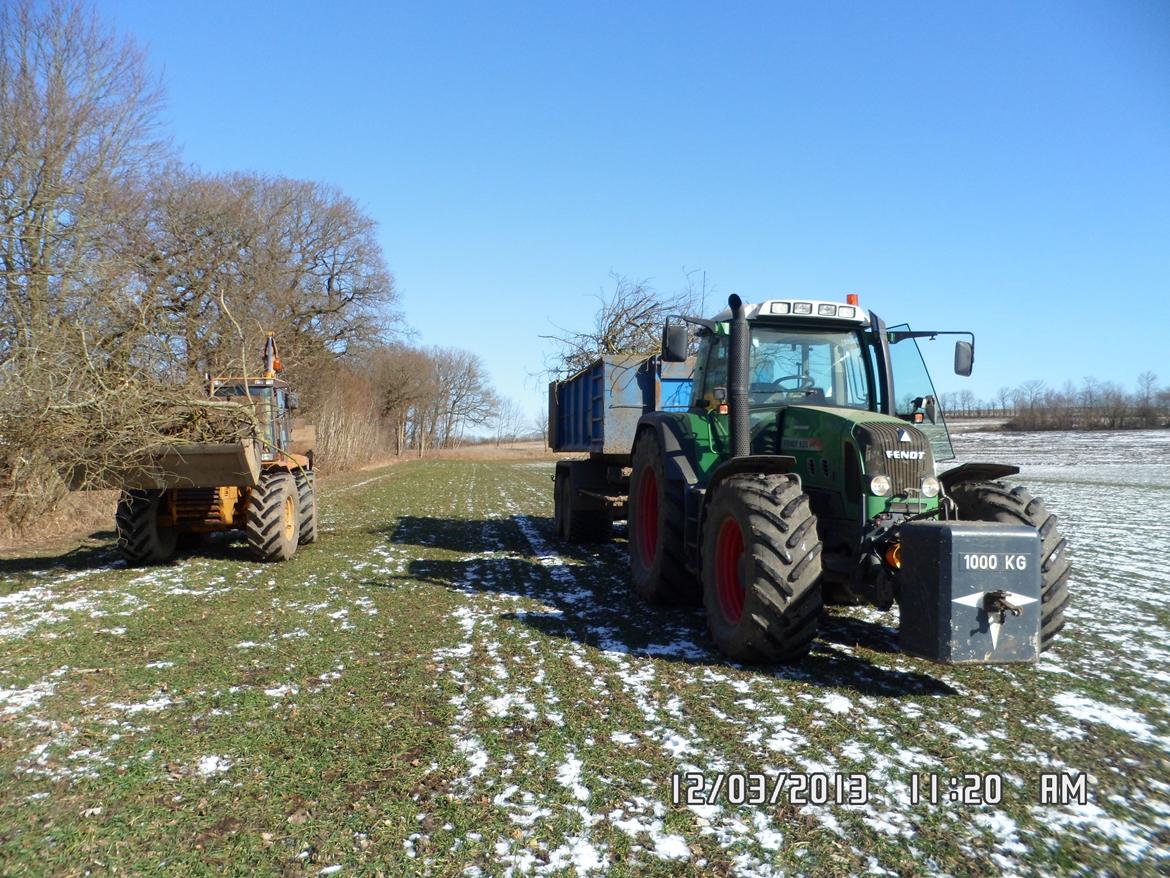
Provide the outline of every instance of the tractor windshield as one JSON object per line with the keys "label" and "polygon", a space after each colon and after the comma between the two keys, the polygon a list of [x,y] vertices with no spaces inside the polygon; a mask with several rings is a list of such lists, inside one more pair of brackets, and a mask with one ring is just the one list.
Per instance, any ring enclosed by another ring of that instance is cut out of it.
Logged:
{"label": "tractor windshield", "polygon": [[757,324],[752,327],[749,381],[749,400],[753,407],[796,403],[844,407],[868,410],[872,408],[871,383],[863,346],[855,331],[775,328]]}
{"label": "tractor windshield", "polygon": [[271,447],[283,447],[280,440],[283,434],[283,414],[279,390],[270,385],[246,385],[242,382],[223,383],[215,388],[214,395],[219,398],[227,398],[237,402],[246,403],[249,397],[256,410],[256,416],[260,426],[262,441]]}

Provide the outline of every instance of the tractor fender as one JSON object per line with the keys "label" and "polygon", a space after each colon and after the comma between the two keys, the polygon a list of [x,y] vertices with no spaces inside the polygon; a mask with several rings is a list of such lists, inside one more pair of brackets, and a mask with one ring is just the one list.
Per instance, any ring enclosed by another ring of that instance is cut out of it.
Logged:
{"label": "tractor fender", "polygon": [[793,456],[764,454],[750,454],[743,456],[730,458],[715,468],[707,486],[707,497],[712,496],[720,483],[730,476],[746,473],[782,474],[792,472],[796,465],[796,460]]}
{"label": "tractor fender", "polygon": [[652,431],[656,435],[663,454],[663,465],[665,474],[669,482],[677,482],[684,493],[699,480],[693,461],[686,449],[693,444],[683,432],[677,419],[664,412],[653,412],[643,415],[639,420],[635,436],[634,446],[645,431]]}
{"label": "tractor fender", "polygon": [[949,491],[952,487],[962,483],[980,481],[991,481],[1020,473],[1019,467],[997,463],[973,462],[963,464],[946,471],[938,476],[944,491]]}

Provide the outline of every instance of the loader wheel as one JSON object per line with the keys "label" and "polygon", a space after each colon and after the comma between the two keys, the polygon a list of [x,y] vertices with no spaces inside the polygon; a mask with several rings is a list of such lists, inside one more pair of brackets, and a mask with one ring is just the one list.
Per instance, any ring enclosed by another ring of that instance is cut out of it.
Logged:
{"label": "loader wheel", "polygon": [[262,476],[260,483],[252,491],[249,498],[246,519],[246,533],[249,546],[256,559],[264,561],[285,561],[291,559],[296,551],[300,532],[299,497],[295,479],[290,473],[275,472]]}
{"label": "loader wheel", "polygon": [[133,566],[162,563],[171,559],[176,551],[178,536],[174,528],[160,527],[158,523],[164,492],[149,490],[130,490],[122,493],[117,506],[115,519],[119,550],[126,562]]}
{"label": "loader wheel", "polygon": [[317,502],[315,488],[315,480],[304,473],[297,473],[295,477],[298,494],[299,514],[299,532],[298,543],[303,546],[317,541],[319,528]]}
{"label": "loader wheel", "polygon": [[685,514],[682,497],[677,490],[673,490],[665,477],[660,442],[653,433],[646,433],[638,441],[633,454],[628,510],[628,542],[632,587],[637,594],[653,604],[697,602],[700,592],[698,582],[686,568],[684,537]]}
{"label": "loader wheel", "polygon": [[720,650],[733,659],[744,663],[798,661],[809,651],[822,607],[821,578],[821,543],[817,537],[816,520],[796,475],[753,473],[730,476],[718,486],[705,520],[703,544],[703,594],[709,629]]}
{"label": "loader wheel", "polygon": [[1042,541],[1041,556],[1041,651],[1049,650],[1056,635],[1065,626],[1064,613],[1070,600],[1068,583],[1071,569],[1067,551],[1067,542],[1058,530],[1056,517],[1047,511],[1041,499],[1035,498],[1022,486],[1013,487],[1000,482],[970,482],[957,484],[947,493],[957,505],[960,519],[1028,525],[1038,530]]}
{"label": "loader wheel", "polygon": [[576,500],[576,490],[571,467],[557,467],[554,485],[554,516],[558,535],[565,540],[578,543],[596,543],[608,541],[612,535],[612,520],[608,510],[581,509]]}

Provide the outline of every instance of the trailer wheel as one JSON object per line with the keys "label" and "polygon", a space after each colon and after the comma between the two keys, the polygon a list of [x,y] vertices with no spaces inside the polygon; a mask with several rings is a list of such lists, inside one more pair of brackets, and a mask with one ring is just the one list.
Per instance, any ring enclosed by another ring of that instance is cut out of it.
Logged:
{"label": "trailer wheel", "polygon": [[633,453],[627,513],[628,539],[632,587],[637,594],[653,604],[697,602],[700,591],[698,583],[686,566],[684,538],[685,514],[683,499],[670,485],[665,476],[660,442],[655,434],[648,432],[639,437]]}
{"label": "trailer wheel", "polygon": [[1001,482],[966,482],[953,486],[948,493],[957,506],[960,519],[1028,525],[1038,530],[1042,539],[1041,557],[1041,651],[1049,650],[1056,635],[1065,626],[1064,612],[1070,602],[1069,579],[1071,570],[1066,540],[1058,530],[1056,517],[1047,511],[1041,499],[1033,497],[1023,486],[1012,487]]}
{"label": "trailer wheel", "polygon": [[319,529],[317,501],[315,489],[315,480],[304,472],[298,472],[295,476],[298,495],[299,513],[299,530],[298,543],[303,546],[317,541]]}
{"label": "trailer wheel", "polygon": [[252,489],[248,502],[246,521],[247,541],[254,556],[261,561],[286,561],[293,557],[297,548],[300,530],[298,489],[294,477],[287,472],[272,472],[262,476],[259,484]]}
{"label": "trailer wheel", "polygon": [[734,660],[746,662],[796,662],[809,652],[822,608],[820,543],[815,520],[797,475],[753,473],[729,477],[718,486],[705,520],[703,540],[703,594],[709,628],[719,649]]}
{"label": "trailer wheel", "polygon": [[554,515],[558,536],[571,542],[584,543],[594,543],[608,541],[612,534],[612,520],[608,510],[582,509],[577,501],[577,487],[572,466],[557,466],[554,485]]}
{"label": "trailer wheel", "polygon": [[158,520],[165,492],[152,490],[133,490],[122,492],[117,506],[115,520],[119,551],[128,564],[135,566],[147,564],[165,563],[175,555],[179,535],[173,527],[159,527]]}

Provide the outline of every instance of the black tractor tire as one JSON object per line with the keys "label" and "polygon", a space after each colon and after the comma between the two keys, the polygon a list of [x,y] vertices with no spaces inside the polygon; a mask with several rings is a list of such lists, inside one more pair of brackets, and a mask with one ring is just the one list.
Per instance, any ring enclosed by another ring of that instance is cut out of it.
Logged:
{"label": "black tractor tire", "polygon": [[659,605],[697,602],[701,593],[698,581],[686,566],[684,529],[685,525],[684,501],[679,491],[672,489],[665,475],[661,445],[655,433],[645,432],[638,440],[633,453],[627,513],[628,541],[632,589],[650,603]]}
{"label": "black tractor tire", "polygon": [[127,563],[132,566],[164,563],[173,558],[178,544],[178,534],[174,528],[159,527],[158,520],[165,492],[154,490],[130,490],[122,492],[117,506],[115,519],[118,549]]}
{"label": "black tractor tire", "polygon": [[299,496],[295,479],[292,474],[285,472],[264,473],[258,485],[252,489],[248,502],[245,529],[249,547],[256,560],[272,562],[289,560],[295,555],[299,538]]}
{"label": "black tractor tire", "polygon": [[797,662],[809,652],[822,610],[821,556],[822,546],[817,534],[817,522],[797,475],[752,473],[730,476],[718,485],[705,519],[703,541],[703,594],[709,628],[718,648],[728,657],[744,663]]}
{"label": "black tractor tire", "polygon": [[297,472],[295,477],[298,494],[299,514],[299,530],[298,545],[308,545],[317,541],[319,532],[319,525],[317,501],[315,486],[315,479],[303,472]]}
{"label": "black tractor tire", "polygon": [[1038,529],[1042,541],[1041,556],[1041,630],[1040,651],[1050,649],[1056,635],[1065,626],[1064,613],[1070,601],[1069,580],[1071,570],[1067,542],[1058,529],[1056,517],[1047,511],[1041,499],[1033,497],[1025,488],[998,482],[966,482],[952,487],[947,494],[957,505],[959,518],[963,520],[1023,524]]}
{"label": "black tractor tire", "polygon": [[571,467],[557,467],[554,484],[554,517],[558,535],[563,539],[576,543],[598,543],[608,541],[612,536],[612,519],[608,510],[582,509],[577,499],[577,486]]}

